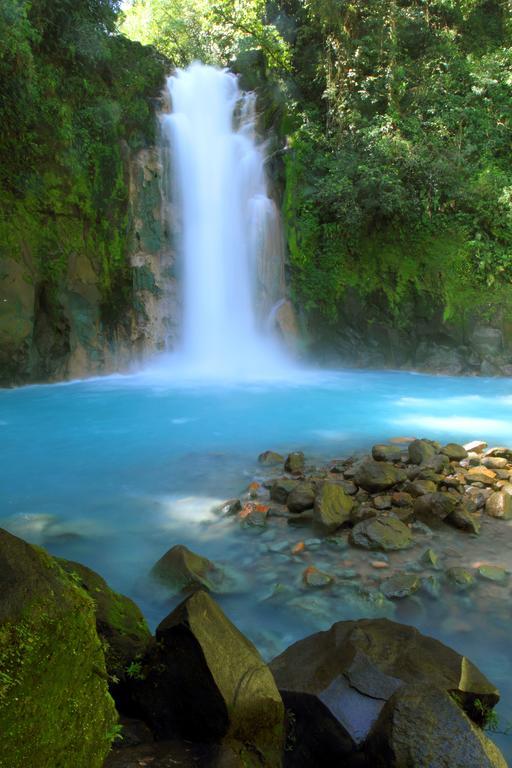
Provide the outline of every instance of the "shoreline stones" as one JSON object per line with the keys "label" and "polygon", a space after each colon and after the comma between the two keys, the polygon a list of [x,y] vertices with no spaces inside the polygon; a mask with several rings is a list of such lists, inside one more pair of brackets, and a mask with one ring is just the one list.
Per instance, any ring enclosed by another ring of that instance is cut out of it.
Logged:
{"label": "shoreline stones", "polygon": [[413,543],[412,531],[402,522],[397,518],[391,517],[371,517],[355,525],[350,534],[350,541],[355,546],[373,550],[381,549],[385,551],[390,550],[401,550],[411,547]]}

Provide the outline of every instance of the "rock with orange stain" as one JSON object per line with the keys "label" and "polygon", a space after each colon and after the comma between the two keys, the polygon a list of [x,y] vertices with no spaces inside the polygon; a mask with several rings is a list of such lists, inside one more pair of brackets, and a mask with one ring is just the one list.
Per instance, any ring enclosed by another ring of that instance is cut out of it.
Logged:
{"label": "rock with orange stain", "polygon": [[296,555],[302,553],[305,549],[305,545],[304,541],[299,541],[298,543],[293,546],[292,551],[291,549],[292,554]]}
{"label": "rock with orange stain", "polygon": [[303,573],[303,580],[306,585],[312,587],[326,587],[333,583],[333,577],[327,573],[319,570],[313,566],[308,566]]}
{"label": "rock with orange stain", "polygon": [[389,563],[388,563],[384,561],[380,561],[374,560],[375,561],[371,561],[371,566],[376,569],[384,569],[389,567]]}

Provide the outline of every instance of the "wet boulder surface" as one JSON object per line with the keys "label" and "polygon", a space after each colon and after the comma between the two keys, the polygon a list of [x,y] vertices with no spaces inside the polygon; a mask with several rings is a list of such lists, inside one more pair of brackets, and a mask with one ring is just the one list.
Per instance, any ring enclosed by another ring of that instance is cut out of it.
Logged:
{"label": "wet boulder surface", "polygon": [[156,645],[143,662],[140,680],[133,682],[132,710],[148,724],[157,740],[182,739],[200,743],[219,742],[226,739],[238,743],[238,753],[264,755],[264,765],[279,766],[283,742],[284,707],[281,698],[269,669],[251,642],[240,633],[206,592],[198,591],[189,597],[161,622],[156,631]]}
{"label": "wet boulder surface", "polygon": [[[473,756],[467,765],[477,767],[480,751],[488,743],[476,724],[481,718],[481,706],[491,709],[499,699],[498,691],[468,659],[434,639],[423,635],[414,628],[384,619],[337,622],[326,632],[318,633],[296,643],[272,661],[270,667],[283,698],[291,723],[290,749],[285,755],[285,764],[289,766],[315,766],[315,755],[325,755],[325,765],[370,766],[380,733],[384,732],[383,718],[394,712],[395,702],[400,702],[399,692],[408,686],[425,686],[440,697],[446,697],[456,713],[461,715],[459,730],[466,730]],[[442,736],[435,736],[435,714],[426,698],[421,717],[432,722],[432,740],[438,739],[430,763],[394,762],[389,766],[442,766]],[[404,730],[412,741],[422,739],[417,720],[411,718],[410,727],[406,722]],[[500,753],[495,761],[481,764],[501,766]],[[367,748],[368,744],[373,744],[371,754]],[[487,750],[492,757],[493,752],[490,746]]]}

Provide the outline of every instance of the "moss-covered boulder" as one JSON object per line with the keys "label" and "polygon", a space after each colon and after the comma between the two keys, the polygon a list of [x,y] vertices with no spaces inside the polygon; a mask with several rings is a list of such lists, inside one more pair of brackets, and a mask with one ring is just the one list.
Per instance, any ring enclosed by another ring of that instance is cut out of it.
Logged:
{"label": "moss-covered boulder", "polygon": [[498,748],[483,732],[479,727],[475,726],[447,693],[433,688],[428,685],[406,685],[394,694],[384,707],[366,745],[365,752],[372,768],[429,768],[445,766],[452,768],[507,768],[506,762]]}
{"label": "moss-covered boulder", "polygon": [[[135,705],[158,739],[181,738],[196,742],[217,742],[223,739],[234,740],[247,752],[245,765],[280,766],[283,743],[284,710],[282,701],[270,671],[251,642],[243,636],[206,592],[198,591],[189,597],[161,622],[156,632],[157,644],[145,661],[142,680],[134,692]],[[261,756],[261,760],[251,760],[250,754]]]}
{"label": "moss-covered boulder", "polygon": [[376,461],[372,459],[368,459],[359,465],[356,471],[354,479],[357,485],[367,491],[378,493],[390,489],[395,485],[406,480],[406,475],[404,470],[396,467],[391,463],[383,461]]}
{"label": "moss-covered boulder", "polygon": [[107,675],[101,643],[97,635],[93,601],[44,550],[38,549],[0,529],[0,768],[101,768],[115,732],[117,717],[107,686]]}
{"label": "moss-covered boulder", "polygon": [[121,681],[132,674],[133,666],[146,652],[153,639],[142,613],[136,604],[129,598],[113,591],[99,574],[81,564],[59,558],[58,563],[92,599],[95,605],[96,625],[98,634],[103,642],[107,671],[111,679]]}
{"label": "moss-covered boulder", "polygon": [[313,507],[315,500],[315,488],[312,482],[299,482],[288,495],[286,503],[290,512],[296,513],[300,513]]}
{"label": "moss-covered boulder", "polygon": [[328,534],[332,533],[342,525],[350,520],[352,510],[354,506],[354,500],[345,491],[341,485],[333,482],[326,482],[321,485],[315,498],[314,507],[313,519],[315,527],[323,533]]}

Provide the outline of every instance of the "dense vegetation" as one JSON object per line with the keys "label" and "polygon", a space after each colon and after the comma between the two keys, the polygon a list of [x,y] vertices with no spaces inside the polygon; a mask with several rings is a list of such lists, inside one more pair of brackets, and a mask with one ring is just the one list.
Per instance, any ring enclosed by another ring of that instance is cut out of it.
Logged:
{"label": "dense vegetation", "polygon": [[512,8],[507,0],[344,0],[220,0],[182,4],[182,0],[135,0],[126,27],[133,34],[135,28],[183,64],[195,57],[241,67],[248,51],[259,50],[263,57],[266,81],[277,85],[286,102],[281,129],[288,134],[285,210],[295,296],[306,309],[333,320],[348,287],[362,297],[372,295],[396,322],[408,322],[404,308],[411,300],[433,302],[444,309],[445,317],[458,316],[477,301],[485,310],[506,303],[506,288],[512,279]]}
{"label": "dense vegetation", "polygon": [[130,276],[125,261],[128,194],[123,154],[152,139],[154,120],[150,99],[161,88],[163,64],[155,52],[117,33],[118,0],[0,0],[0,122],[3,130],[0,145],[0,257],[29,261],[32,278],[38,285],[38,296],[48,304],[50,313],[58,310],[55,294],[64,280],[71,257],[86,253],[97,274],[106,317],[126,299]]}

